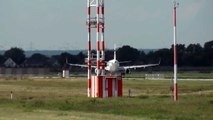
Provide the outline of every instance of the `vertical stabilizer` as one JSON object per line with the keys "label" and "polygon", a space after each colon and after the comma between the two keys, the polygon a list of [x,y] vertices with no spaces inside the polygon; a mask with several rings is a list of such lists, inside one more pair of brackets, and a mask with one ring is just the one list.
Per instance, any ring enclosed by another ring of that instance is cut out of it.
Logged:
{"label": "vertical stabilizer", "polygon": [[116,60],[116,44],[114,44],[114,60]]}

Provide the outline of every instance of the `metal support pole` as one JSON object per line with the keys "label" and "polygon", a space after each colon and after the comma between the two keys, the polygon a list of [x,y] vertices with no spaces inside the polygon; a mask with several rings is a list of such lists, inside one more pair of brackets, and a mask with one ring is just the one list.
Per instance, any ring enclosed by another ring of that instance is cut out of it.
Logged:
{"label": "metal support pole", "polygon": [[177,39],[176,24],[176,11],[178,4],[175,0],[174,3],[174,12],[173,10],[174,14],[173,12],[174,16],[174,47],[173,45],[174,51],[174,93],[173,91],[174,96],[173,97],[174,101],[177,101],[178,99],[178,91],[177,76],[177,52],[176,47]]}
{"label": "metal support pole", "polygon": [[87,60],[88,68],[88,97],[91,97],[92,77],[92,64],[93,60],[91,54],[91,39],[92,33],[91,29],[96,29],[96,32],[94,36],[96,37],[96,58],[96,67],[95,69],[96,73],[96,77],[101,80],[103,80],[102,77],[104,78],[105,74],[105,51],[104,32],[104,25],[105,27],[104,20],[104,0],[87,0],[88,13],[87,17],[88,33],[88,62]]}
{"label": "metal support pole", "polygon": [[87,1],[87,11],[88,13],[87,18],[88,32],[88,57],[87,61],[88,67],[88,92],[87,90],[88,94],[88,97],[91,97],[91,93],[90,95],[91,89],[91,23],[90,19],[91,11],[90,2],[92,1],[88,0]]}
{"label": "metal support pole", "polygon": [[99,1],[100,0],[97,0],[96,3],[96,19],[97,23],[96,28],[97,26],[96,30],[97,28],[96,35],[96,42],[97,56],[97,68],[96,68],[97,70],[96,73],[97,71],[96,75],[99,76],[100,76],[100,45],[99,40],[100,26],[99,17],[100,19],[99,13],[100,15]]}
{"label": "metal support pole", "polygon": [[102,43],[101,47],[102,45],[101,54],[101,67],[102,65],[101,70],[102,68],[101,72],[102,70],[101,75],[104,76],[105,76],[105,49],[104,34],[105,25],[104,14],[104,0],[102,0],[101,11],[102,15],[101,13],[102,17],[101,15],[102,21],[102,22],[101,26],[102,24],[101,29],[102,27],[101,36],[101,45]]}

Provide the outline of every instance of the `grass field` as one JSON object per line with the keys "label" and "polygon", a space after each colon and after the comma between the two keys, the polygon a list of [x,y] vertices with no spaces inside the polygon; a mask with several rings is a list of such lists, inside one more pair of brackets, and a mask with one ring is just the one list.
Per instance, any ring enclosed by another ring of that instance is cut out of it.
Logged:
{"label": "grass field", "polygon": [[[0,120],[38,120],[68,120],[72,119],[79,120],[97,120],[101,119],[122,120],[138,119],[145,120],[166,119],[177,120],[213,120],[213,81],[179,81],[179,102],[174,102],[171,98],[171,94],[169,90],[170,81],[158,80],[159,81],[143,80],[124,80],[124,97],[118,98],[95,99],[87,97],[87,82],[85,78],[57,79],[34,79],[26,78],[21,80],[20,79],[9,79],[0,79]],[[14,91],[13,100],[10,100],[10,91]],[[130,89],[132,93],[131,97],[128,97],[128,90]]]}
{"label": "grass field", "polygon": [[[205,73],[193,72],[184,72],[182,73],[178,73],[177,76],[179,79],[213,79],[213,72],[209,73]],[[145,77],[145,73],[138,73],[134,74],[128,74],[124,76],[128,78],[131,77],[136,77],[143,78]],[[164,75],[165,78],[169,79],[173,78],[173,73],[171,72],[161,72],[163,73],[158,73],[156,74],[160,74]],[[155,74],[154,72],[153,74]]]}

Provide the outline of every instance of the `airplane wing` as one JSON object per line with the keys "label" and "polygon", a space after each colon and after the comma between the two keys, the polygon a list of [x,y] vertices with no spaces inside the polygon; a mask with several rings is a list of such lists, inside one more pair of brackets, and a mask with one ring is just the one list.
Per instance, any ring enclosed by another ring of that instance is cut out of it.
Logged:
{"label": "airplane wing", "polygon": [[160,60],[158,64],[152,64],[140,65],[126,66],[120,66],[123,67],[125,69],[130,69],[143,68],[155,66],[161,65],[160,64],[161,61]]}
{"label": "airplane wing", "polygon": [[[81,64],[75,64],[67,63],[68,65],[78,67],[83,67],[87,68],[89,66],[87,65],[83,64],[85,65]],[[96,66],[91,66],[92,68],[96,68]]]}

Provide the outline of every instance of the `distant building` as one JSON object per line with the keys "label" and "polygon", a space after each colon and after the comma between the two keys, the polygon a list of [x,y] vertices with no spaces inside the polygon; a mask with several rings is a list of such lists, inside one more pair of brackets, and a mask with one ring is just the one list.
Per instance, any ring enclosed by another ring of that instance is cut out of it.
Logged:
{"label": "distant building", "polygon": [[48,68],[18,68],[20,67],[12,68],[0,67],[0,76],[7,75],[43,75],[41,76],[45,75],[49,75],[50,73],[50,69]]}
{"label": "distant building", "polygon": [[5,68],[6,67],[10,67],[13,68],[17,66],[17,64],[10,58],[8,58],[4,63]]}

